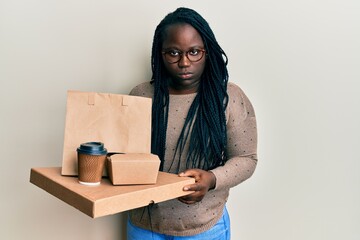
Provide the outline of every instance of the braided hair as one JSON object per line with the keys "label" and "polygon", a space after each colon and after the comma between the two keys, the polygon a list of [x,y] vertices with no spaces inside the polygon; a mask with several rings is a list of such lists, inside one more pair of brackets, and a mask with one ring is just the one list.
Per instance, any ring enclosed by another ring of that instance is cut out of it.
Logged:
{"label": "braided hair", "polygon": [[186,162],[186,168],[200,168],[205,170],[209,170],[222,165],[226,162],[227,158],[225,149],[227,144],[226,123],[225,111],[228,101],[227,87],[228,79],[227,62],[228,64],[227,56],[216,40],[215,36],[206,20],[195,11],[191,9],[182,7],[167,15],[156,28],[153,40],[151,61],[152,73],[152,78],[151,82],[154,86],[154,94],[152,112],[152,153],[157,154],[161,161],[160,169],[163,170],[164,162],[169,105],[169,101],[168,80],[169,76],[164,66],[161,53],[166,28],[171,25],[181,23],[189,24],[196,29],[202,38],[207,55],[206,60],[205,68],[198,88],[198,92],[188,112],[183,128],[179,137],[173,160],[177,157],[181,158],[186,142],[190,141]]}

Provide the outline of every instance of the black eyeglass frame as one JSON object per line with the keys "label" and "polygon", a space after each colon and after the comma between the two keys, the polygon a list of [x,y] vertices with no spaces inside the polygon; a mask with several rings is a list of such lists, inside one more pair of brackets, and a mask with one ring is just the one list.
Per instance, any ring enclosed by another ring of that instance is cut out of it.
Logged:
{"label": "black eyeglass frame", "polygon": [[[177,50],[175,50],[179,52],[179,59],[173,62],[174,61],[169,61],[166,56],[169,52],[174,51],[174,49],[169,50],[165,51],[162,51],[162,55],[163,54],[165,59],[168,63],[173,64],[177,63],[181,60],[184,55],[185,53],[185,55],[189,61],[193,63],[193,62],[197,62],[201,60],[204,56],[206,52],[206,50],[201,48],[194,48],[190,50],[185,52]],[[202,53],[201,57],[197,60],[196,61],[192,61],[188,56],[189,52],[194,51],[192,50],[196,50],[202,52]]]}

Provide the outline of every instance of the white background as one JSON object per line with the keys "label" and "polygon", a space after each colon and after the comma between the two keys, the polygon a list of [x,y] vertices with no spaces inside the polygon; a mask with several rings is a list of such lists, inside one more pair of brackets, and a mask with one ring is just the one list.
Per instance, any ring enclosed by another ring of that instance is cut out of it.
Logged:
{"label": "white background", "polygon": [[178,1],[54,0],[0,0],[0,114],[1,180],[0,239],[71,240],[125,239],[125,213],[93,219],[29,183],[30,168],[60,166],[62,155],[66,94],[69,89],[127,94],[133,86],[150,78],[150,53],[153,34],[156,26],[165,15],[179,6],[187,6],[195,9],[208,20],[220,44],[228,55],[230,79],[241,86],[253,103],[257,114],[259,134],[259,165],[253,177],[232,190],[228,205],[232,223],[232,240],[290,239],[295,240],[358,240],[360,236],[360,127],[360,0],[347,0],[209,1]]}

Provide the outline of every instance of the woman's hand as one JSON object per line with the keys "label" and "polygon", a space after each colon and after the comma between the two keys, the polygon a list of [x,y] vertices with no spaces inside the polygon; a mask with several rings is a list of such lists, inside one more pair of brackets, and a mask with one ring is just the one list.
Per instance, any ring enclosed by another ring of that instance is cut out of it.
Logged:
{"label": "woman's hand", "polygon": [[192,204],[201,201],[208,191],[216,187],[216,178],[214,174],[210,171],[207,171],[199,169],[189,169],[185,171],[179,174],[179,176],[184,177],[191,177],[195,178],[195,183],[190,185],[185,186],[183,189],[185,191],[193,191],[195,192],[185,196],[179,198],[180,201],[187,204]]}

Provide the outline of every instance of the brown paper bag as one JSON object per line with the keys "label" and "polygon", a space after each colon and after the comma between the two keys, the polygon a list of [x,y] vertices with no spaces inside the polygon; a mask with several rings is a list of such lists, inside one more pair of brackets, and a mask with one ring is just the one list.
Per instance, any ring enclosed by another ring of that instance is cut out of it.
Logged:
{"label": "brown paper bag", "polygon": [[77,153],[76,149],[84,142],[103,142],[108,152],[137,153],[150,153],[151,149],[151,110],[152,100],[148,98],[126,95],[104,93],[68,91],[67,100],[64,142],[62,166],[62,175],[77,175]]}

